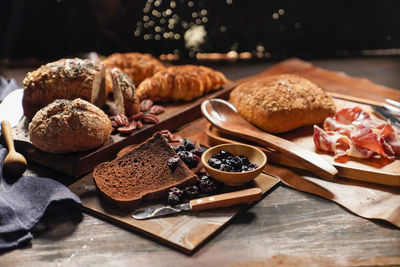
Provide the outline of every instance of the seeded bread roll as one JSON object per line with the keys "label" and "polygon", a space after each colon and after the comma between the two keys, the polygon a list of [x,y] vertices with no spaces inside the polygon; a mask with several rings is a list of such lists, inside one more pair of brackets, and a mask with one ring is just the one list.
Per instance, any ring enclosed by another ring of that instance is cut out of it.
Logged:
{"label": "seeded bread roll", "polygon": [[63,153],[88,150],[102,145],[110,136],[112,129],[111,122],[108,117],[101,109],[86,101],[78,98],[74,100],[63,100],[59,99],[38,111],[29,125],[29,136],[30,140],[34,146],[44,151],[54,153]]}
{"label": "seeded bread roll", "polygon": [[139,100],[135,92],[136,88],[131,79],[123,72],[119,68],[114,68],[110,70],[110,74],[112,79],[113,87],[113,92],[114,100],[116,104],[117,108],[117,114],[124,114],[128,116],[136,114],[140,111],[140,105]]}
{"label": "seeded bread roll", "polygon": [[[115,53],[107,57],[103,62],[107,70],[117,67],[127,74],[130,79],[134,82],[135,86],[137,86],[145,79],[152,76],[160,70],[165,69],[163,65],[160,61],[149,54],[145,54],[134,52],[132,53]],[[106,89],[108,93],[113,92],[112,81],[108,72],[106,78]]]}
{"label": "seeded bread roll", "polygon": [[137,88],[137,92],[139,99],[144,99],[148,98],[157,101],[177,101],[182,100],[189,101],[199,97],[211,91],[220,89],[227,81],[227,80],[223,74],[208,67],[191,65],[183,65],[179,66],[172,66],[158,72],[153,76],[143,81]]}
{"label": "seeded bread roll", "polygon": [[183,161],[179,159],[174,169],[169,168],[167,164],[168,160],[172,157],[177,157],[176,153],[165,140],[160,133],[156,133],[150,138],[144,142],[134,147],[126,153],[109,162],[105,162],[95,167],[93,174],[94,182],[101,194],[103,198],[121,208],[128,208],[132,209],[140,205],[143,200],[159,199],[165,196],[169,188],[176,186],[185,186],[196,183],[197,177],[186,165]]}
{"label": "seeded bread roll", "polygon": [[106,100],[105,83],[105,77],[104,68],[101,63],[77,58],[72,59],[63,59],[43,65],[38,69],[27,74],[23,82],[25,87],[23,99],[24,114],[30,119],[34,116],[37,111],[57,99],[67,99],[72,100],[76,98],[81,98],[101,107],[105,104]]}
{"label": "seeded bread roll", "polygon": [[315,84],[301,77],[290,74],[271,76],[251,80],[237,86],[230,94],[230,101],[237,109],[240,114],[246,119],[253,124],[267,132],[274,133],[279,133],[288,131],[296,128],[302,126],[322,123],[326,117],[331,116],[335,114],[335,105],[330,96]]}

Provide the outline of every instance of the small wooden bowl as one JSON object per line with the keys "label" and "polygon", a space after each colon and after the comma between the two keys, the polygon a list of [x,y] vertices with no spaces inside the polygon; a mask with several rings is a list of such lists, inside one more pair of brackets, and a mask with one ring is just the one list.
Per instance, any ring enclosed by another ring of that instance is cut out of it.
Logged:
{"label": "small wooden bowl", "polygon": [[[227,185],[232,186],[239,186],[244,184],[252,180],[258,176],[263,170],[267,162],[267,158],[265,154],[259,149],[255,147],[249,145],[232,143],[233,144],[224,144],[215,146],[211,148],[204,152],[201,158],[202,163],[207,173],[214,178],[222,182]],[[229,152],[236,156],[237,155],[243,155],[247,157],[251,163],[254,163],[258,165],[258,168],[250,171],[244,172],[227,172],[218,170],[209,166],[207,161],[214,155],[222,150],[224,150]]]}

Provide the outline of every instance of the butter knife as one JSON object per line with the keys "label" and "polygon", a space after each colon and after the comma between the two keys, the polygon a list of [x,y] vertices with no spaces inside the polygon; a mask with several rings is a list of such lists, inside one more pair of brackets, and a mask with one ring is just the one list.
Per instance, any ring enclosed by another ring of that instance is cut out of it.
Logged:
{"label": "butter knife", "polygon": [[165,216],[182,212],[183,211],[199,211],[203,210],[216,208],[221,207],[226,207],[242,203],[246,203],[255,201],[259,200],[262,196],[262,192],[260,188],[252,188],[216,195],[210,196],[192,200],[188,203],[180,204],[175,206],[157,205],[137,210],[133,212],[132,216],[134,219],[141,220]]}
{"label": "butter knife", "polygon": [[381,106],[371,106],[374,111],[376,112],[381,116],[387,119],[391,120],[392,123],[396,125],[396,126],[400,128],[400,120],[388,110],[385,108]]}

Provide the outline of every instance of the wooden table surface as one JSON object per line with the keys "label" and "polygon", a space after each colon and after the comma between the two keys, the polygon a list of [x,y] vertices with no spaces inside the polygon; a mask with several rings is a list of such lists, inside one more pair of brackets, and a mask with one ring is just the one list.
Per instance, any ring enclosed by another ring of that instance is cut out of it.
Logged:
{"label": "wooden table surface", "polygon": [[[400,265],[400,230],[384,222],[366,220],[327,200],[280,185],[245,213],[238,216],[224,229],[191,256],[186,255],[139,234],[128,231],[86,214],[81,214],[75,210],[63,209],[61,214],[50,216],[35,228],[34,239],[28,246],[0,254],[0,266],[162,266],[230,266],[301,265],[305,266],[324,265]],[[344,72],[352,76],[369,78],[373,82],[395,88],[400,88],[400,57],[384,57],[377,58],[332,59],[310,61],[320,67]],[[218,65],[212,66],[225,73],[227,77],[234,80],[258,73],[264,70],[276,62],[258,63],[248,63]],[[203,118],[187,125],[181,129],[181,134],[193,139],[205,140],[204,128],[205,122]],[[29,174],[52,177],[68,185],[73,179],[29,162]],[[20,85],[28,68],[4,69],[2,75],[8,78],[15,78]],[[386,96],[400,100],[400,93]],[[363,97],[369,99],[369,91],[364,91]],[[267,170],[273,173],[275,166],[270,166]]]}

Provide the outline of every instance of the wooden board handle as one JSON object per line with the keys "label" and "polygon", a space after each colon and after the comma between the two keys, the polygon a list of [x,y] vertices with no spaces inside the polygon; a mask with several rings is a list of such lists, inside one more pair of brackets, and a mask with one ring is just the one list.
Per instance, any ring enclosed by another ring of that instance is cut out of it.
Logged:
{"label": "wooden board handle", "polygon": [[9,151],[9,153],[13,151],[15,151],[15,149],[12,135],[11,126],[9,122],[5,120],[1,121],[2,133],[4,137],[5,141]]}
{"label": "wooden board handle", "polygon": [[216,195],[202,198],[193,200],[190,201],[190,205],[193,211],[197,211],[216,208],[221,207],[226,207],[242,203],[246,203],[255,201],[260,199],[262,195],[262,192],[260,188],[252,188]]}

